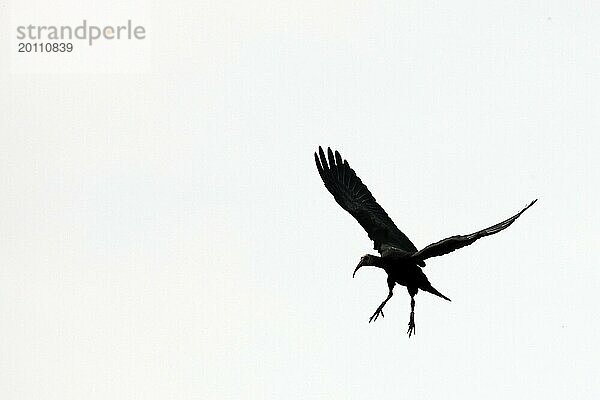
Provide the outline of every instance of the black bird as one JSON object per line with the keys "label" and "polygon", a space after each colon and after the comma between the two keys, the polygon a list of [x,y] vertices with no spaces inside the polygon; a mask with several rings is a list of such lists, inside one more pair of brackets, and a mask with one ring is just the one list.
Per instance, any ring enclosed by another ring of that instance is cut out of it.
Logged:
{"label": "black bird", "polygon": [[422,270],[428,258],[444,255],[471,244],[480,238],[500,232],[512,224],[521,214],[535,203],[537,199],[515,215],[499,223],[474,233],[466,235],[455,235],[429,245],[419,251],[405,234],[401,232],[346,161],[342,159],[339,153],[328,148],[327,157],[320,146],[319,152],[314,154],[317,169],[326,187],[339,205],[353,216],[366,231],[370,239],[374,241],[374,248],[381,256],[367,254],[361,258],[352,277],[363,266],[373,266],[384,269],[388,276],[387,280],[389,291],[388,295],[368,321],[376,321],[380,314],[384,318],[383,308],[393,295],[393,289],[396,283],[407,287],[411,300],[411,310],[408,331],[409,338],[415,331],[414,312],[415,302],[414,297],[420,289],[450,301],[450,299],[442,294],[432,286]]}

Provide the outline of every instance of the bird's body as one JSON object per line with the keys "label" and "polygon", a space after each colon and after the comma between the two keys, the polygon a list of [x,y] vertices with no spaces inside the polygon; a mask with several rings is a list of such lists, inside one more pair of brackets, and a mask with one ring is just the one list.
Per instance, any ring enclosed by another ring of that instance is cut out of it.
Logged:
{"label": "bird's body", "polygon": [[405,234],[401,232],[358,177],[347,161],[342,159],[340,154],[329,149],[326,157],[323,149],[319,146],[319,154],[315,153],[315,161],[320,175],[327,189],[334,197],[337,203],[354,217],[367,232],[381,256],[376,256],[368,254],[362,257],[353,274],[363,266],[372,266],[384,269],[388,276],[388,295],[368,321],[375,321],[379,316],[383,316],[383,308],[393,294],[393,289],[396,284],[406,286],[411,298],[411,310],[408,333],[410,337],[415,332],[414,313],[414,297],[419,289],[433,294],[449,301],[451,301],[432,286],[422,269],[425,265],[425,259],[443,255],[473,243],[480,238],[494,234],[508,227],[526,210],[534,204],[535,200],[517,214],[497,224],[468,235],[458,235],[447,238],[429,245],[419,251]]}
{"label": "bird's body", "polygon": [[432,287],[422,268],[409,258],[393,257],[395,256],[379,257],[370,255],[366,262],[372,262],[375,266],[383,269],[387,274],[390,281],[406,287],[409,291],[416,292],[420,289],[429,292],[450,301],[446,296],[441,295],[437,290]]}

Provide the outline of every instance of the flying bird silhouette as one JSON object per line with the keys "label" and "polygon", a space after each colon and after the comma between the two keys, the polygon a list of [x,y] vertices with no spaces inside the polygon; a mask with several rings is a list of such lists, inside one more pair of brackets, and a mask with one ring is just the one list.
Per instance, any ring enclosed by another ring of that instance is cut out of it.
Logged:
{"label": "flying bird silhouette", "polygon": [[368,234],[380,256],[367,254],[361,258],[353,274],[353,278],[361,266],[372,266],[384,269],[388,276],[387,281],[389,293],[370,318],[369,323],[376,320],[380,315],[384,317],[383,308],[393,295],[393,289],[396,283],[406,287],[411,298],[411,310],[407,334],[410,336],[415,333],[414,311],[415,305],[414,297],[420,289],[450,301],[450,299],[442,294],[432,286],[422,269],[425,265],[425,259],[444,255],[471,244],[483,237],[495,234],[507,228],[524,212],[538,200],[536,199],[515,215],[495,225],[467,235],[455,235],[431,244],[419,251],[405,234],[401,232],[346,161],[342,159],[338,151],[333,152],[329,147],[326,155],[320,146],[318,153],[314,153],[317,168],[327,190],[331,193],[338,204],[355,218]]}

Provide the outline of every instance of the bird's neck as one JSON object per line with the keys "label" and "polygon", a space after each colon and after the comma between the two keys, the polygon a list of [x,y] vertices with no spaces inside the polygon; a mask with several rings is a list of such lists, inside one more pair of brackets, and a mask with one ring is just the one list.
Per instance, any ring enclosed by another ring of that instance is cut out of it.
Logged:
{"label": "bird's neck", "polygon": [[383,268],[384,264],[384,262],[382,258],[381,257],[372,255],[369,260],[369,264],[367,265]]}

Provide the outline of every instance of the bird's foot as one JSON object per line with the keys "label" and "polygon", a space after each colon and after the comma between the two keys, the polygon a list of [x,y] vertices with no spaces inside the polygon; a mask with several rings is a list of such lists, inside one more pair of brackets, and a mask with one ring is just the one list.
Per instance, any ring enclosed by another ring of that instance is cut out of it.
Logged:
{"label": "bird's foot", "polygon": [[414,319],[414,314],[415,313],[411,312],[409,323],[408,331],[407,332],[409,337],[411,337],[411,335],[416,334],[416,329]]}
{"label": "bird's foot", "polygon": [[376,321],[380,314],[382,318],[384,318],[383,307],[381,306],[379,306],[373,315],[370,317],[369,322],[370,324],[372,321]]}

